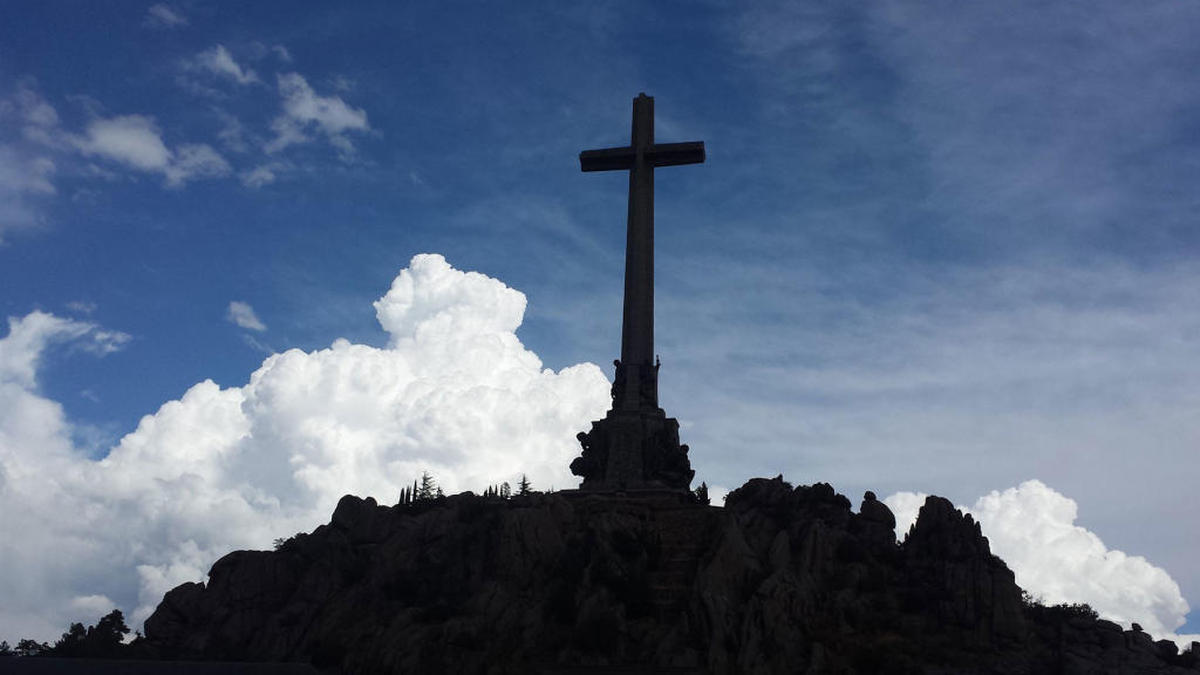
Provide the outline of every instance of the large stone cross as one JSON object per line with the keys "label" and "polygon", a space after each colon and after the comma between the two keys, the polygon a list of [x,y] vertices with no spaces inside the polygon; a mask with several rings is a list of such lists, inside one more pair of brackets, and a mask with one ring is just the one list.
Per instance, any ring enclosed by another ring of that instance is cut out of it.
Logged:
{"label": "large stone cross", "polygon": [[581,171],[630,170],[622,341],[620,362],[617,367],[615,392],[620,396],[614,402],[615,410],[657,409],[657,369],[653,363],[654,311],[654,168],[705,162],[704,142],[654,144],[654,99],[641,92],[633,101],[632,137],[630,146],[581,152],[580,157]]}
{"label": "large stone cross", "polygon": [[590,432],[578,434],[583,453],[571,463],[571,471],[584,479],[580,489],[601,491],[660,490],[680,491],[689,489],[692,477],[687,446],[679,444],[678,423],[658,406],[657,389],[658,366],[653,354],[654,319],[653,286],[654,274],[653,179],[655,167],[700,163],[706,159],[703,142],[654,144],[653,98],[642,93],[633,100],[632,136],[630,146],[581,152],[580,161],[582,171],[628,170],[630,174],[621,358],[616,363],[612,406],[604,419],[595,421]]}

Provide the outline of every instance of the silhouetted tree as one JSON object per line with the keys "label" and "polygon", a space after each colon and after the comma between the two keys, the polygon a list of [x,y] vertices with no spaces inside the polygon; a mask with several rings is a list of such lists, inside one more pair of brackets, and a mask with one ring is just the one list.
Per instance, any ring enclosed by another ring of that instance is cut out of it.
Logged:
{"label": "silhouetted tree", "polygon": [[518,485],[517,494],[521,496],[529,495],[532,491],[530,482],[524,472]]}
{"label": "silhouetted tree", "polygon": [[7,641],[0,641],[0,657],[12,656],[12,649]]}
{"label": "silhouetted tree", "polygon": [[55,643],[54,647],[43,650],[48,654],[64,657],[84,657],[113,658],[121,655],[124,647],[123,640],[130,630],[125,623],[121,610],[115,609],[98,621],[96,625],[86,628],[80,623],[72,623],[66,633]]}
{"label": "silhouetted tree", "polygon": [[694,493],[699,504],[710,505],[710,499],[706,483],[702,481],[701,485],[695,489]]}
{"label": "silhouetted tree", "polygon": [[50,646],[45,643],[40,643],[30,639],[22,639],[18,641],[16,648],[12,652],[17,656],[27,657],[28,656],[36,656],[49,650]]}
{"label": "silhouetted tree", "polygon": [[432,499],[436,496],[437,486],[435,481],[431,475],[427,472],[423,472],[421,477],[419,486],[415,490],[415,500],[427,500]]}
{"label": "silhouetted tree", "polygon": [[86,649],[87,635],[87,630],[82,623],[71,623],[67,632],[63,633],[59,640],[55,644],[52,650],[55,655],[70,657],[83,656]]}
{"label": "silhouetted tree", "polygon": [[435,498],[436,498],[440,499],[445,497],[444,493],[441,487],[439,486],[436,490]]}
{"label": "silhouetted tree", "polygon": [[123,614],[119,609],[115,609],[100,619],[94,629],[89,628],[87,637],[101,647],[115,647],[123,643],[124,638],[130,631],[124,620]]}
{"label": "silhouetted tree", "polygon": [[500,497],[504,499],[509,499],[511,496],[511,485],[507,482],[503,482],[500,486],[499,491]]}

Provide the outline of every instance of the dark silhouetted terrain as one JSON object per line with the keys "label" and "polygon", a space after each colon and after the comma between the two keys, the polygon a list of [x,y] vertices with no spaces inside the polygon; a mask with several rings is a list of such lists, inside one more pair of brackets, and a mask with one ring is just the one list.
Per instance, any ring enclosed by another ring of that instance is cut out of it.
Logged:
{"label": "dark silhouetted terrain", "polygon": [[465,494],[389,507],[348,495],[341,500],[330,523],[286,541],[275,551],[237,551],[214,564],[208,584],[187,583],[169,592],[147,623],[142,655],[174,659],[306,661],[325,671],[353,673],[582,673],[586,672],[761,673],[1200,673],[1199,646],[1178,655],[1175,645],[1097,618],[1086,606],[1044,607],[1026,602],[1004,562],[992,555],[977,523],[940,497],[929,497],[904,544],[896,544],[892,513],[869,492],[859,513],[827,483],[794,488],[778,479],[753,479],[729,495],[724,509],[701,505],[681,494],[611,496],[571,492],[503,498]]}

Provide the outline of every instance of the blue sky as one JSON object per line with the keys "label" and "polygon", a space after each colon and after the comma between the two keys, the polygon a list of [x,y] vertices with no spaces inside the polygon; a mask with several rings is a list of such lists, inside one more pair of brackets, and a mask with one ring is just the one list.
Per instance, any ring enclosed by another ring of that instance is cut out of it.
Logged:
{"label": "blue sky", "polygon": [[[578,172],[578,151],[626,143],[632,96],[655,95],[659,141],[706,141],[706,164],[660,170],[657,177],[658,342],[664,408],[680,419],[700,479],[730,489],[750,476],[783,474],[795,483],[829,481],[856,501],[863,491],[940,493],[963,505],[1032,480],[1078,504],[1077,523],[1112,548],[1166,569],[1192,608],[1200,602],[1197,541],[1200,344],[1200,196],[1200,49],[1194,38],[1200,7],[1192,3],[755,3],[357,3],[353,10],[321,3],[17,3],[0,9],[0,312],[16,321],[37,311],[60,318],[31,358],[37,374],[21,391],[61,406],[73,452],[91,461],[104,457],[148,415],[208,378],[225,388],[242,388],[271,352],[322,350],[339,338],[387,351],[402,330],[382,329],[372,306],[416,253],[438,252],[456,269],[480,272],[526,294],[518,338],[554,371],[586,361],[606,367],[618,351],[626,178]],[[132,582],[106,581],[106,598],[125,603]],[[231,319],[232,302],[245,303],[241,326]]]}

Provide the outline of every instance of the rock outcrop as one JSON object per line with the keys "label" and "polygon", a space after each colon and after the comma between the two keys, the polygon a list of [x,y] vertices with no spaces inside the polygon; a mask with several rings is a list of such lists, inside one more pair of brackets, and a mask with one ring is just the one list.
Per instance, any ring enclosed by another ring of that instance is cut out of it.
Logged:
{"label": "rock outcrop", "polygon": [[567,491],[502,499],[464,494],[392,507],[351,496],[342,498],[329,524],[285,542],[277,551],[237,551],[215,563],[206,584],[184,584],[169,592],[146,624],[145,652],[163,658],[310,662],[322,670],[349,673],[539,673],[621,672],[728,673],[1066,673],[1179,674],[1200,672],[1197,645],[1189,653],[1095,617],[1084,608],[1049,608],[1026,604],[1006,564],[992,554],[977,524],[942,498],[929,497],[903,545],[895,542],[895,518],[870,492],[857,512],[828,484],[795,487],[777,479],[753,479],[729,495],[724,509],[697,504],[678,493],[612,496]]}

